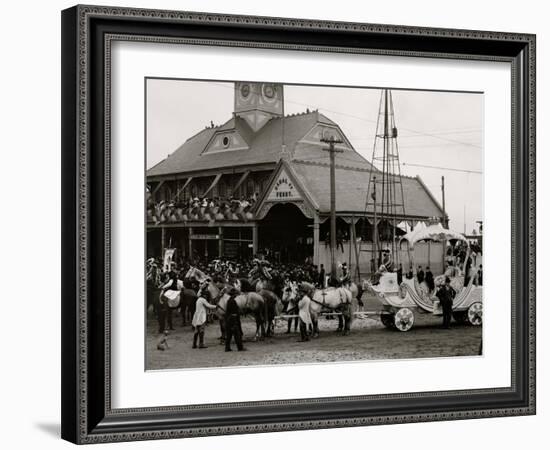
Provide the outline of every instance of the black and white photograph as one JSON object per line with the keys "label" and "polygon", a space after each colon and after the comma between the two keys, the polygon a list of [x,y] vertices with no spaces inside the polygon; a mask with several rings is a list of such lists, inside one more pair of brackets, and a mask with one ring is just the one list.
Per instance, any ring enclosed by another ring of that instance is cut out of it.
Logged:
{"label": "black and white photograph", "polygon": [[141,306],[146,309],[145,370],[334,363],[394,359],[472,357],[483,355],[483,218],[484,92],[412,90],[400,87],[302,85],[269,81],[146,78],[144,84],[146,171],[144,175],[145,248],[144,269],[145,297]]}

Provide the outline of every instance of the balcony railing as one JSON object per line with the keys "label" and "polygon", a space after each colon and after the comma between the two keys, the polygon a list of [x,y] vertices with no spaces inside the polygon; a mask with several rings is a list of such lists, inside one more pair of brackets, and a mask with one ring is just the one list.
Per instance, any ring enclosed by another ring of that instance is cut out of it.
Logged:
{"label": "balcony railing", "polygon": [[211,223],[225,221],[241,221],[245,222],[254,219],[252,211],[256,201],[255,198],[229,199],[202,199],[196,198],[184,203],[164,201],[156,203],[150,200],[148,201],[147,210],[147,222],[158,225],[166,223],[180,223],[202,221]]}

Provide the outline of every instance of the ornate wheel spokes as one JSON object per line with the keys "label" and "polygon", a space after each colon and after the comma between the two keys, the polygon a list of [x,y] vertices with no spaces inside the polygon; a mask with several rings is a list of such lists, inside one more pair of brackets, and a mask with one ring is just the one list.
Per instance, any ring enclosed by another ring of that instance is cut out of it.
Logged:
{"label": "ornate wheel spokes", "polygon": [[476,302],[471,305],[468,310],[468,320],[472,325],[477,326],[481,325],[483,316],[483,310],[482,305],[480,302]]}
{"label": "ornate wheel spokes", "polygon": [[398,330],[403,331],[407,331],[411,329],[414,323],[414,313],[408,308],[400,308],[395,315],[395,325]]}

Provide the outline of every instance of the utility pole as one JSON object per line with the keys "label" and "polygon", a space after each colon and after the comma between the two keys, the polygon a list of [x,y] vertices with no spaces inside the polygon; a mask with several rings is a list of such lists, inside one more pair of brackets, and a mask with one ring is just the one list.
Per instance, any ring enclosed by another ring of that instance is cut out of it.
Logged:
{"label": "utility pole", "polygon": [[[443,228],[448,229],[448,217],[446,213],[445,198],[445,180],[444,176],[441,176],[442,205],[443,213],[442,224]],[[443,241],[442,264],[442,273],[445,273],[446,267],[447,242],[445,238]]]}
{"label": "utility pole", "polygon": [[372,194],[373,204],[373,212],[374,217],[372,243],[373,241],[373,255],[375,271],[378,267],[379,260],[378,253],[378,229],[377,224],[378,222],[377,218],[376,199],[376,175],[373,178],[373,190]]}
{"label": "utility pole", "polygon": [[463,228],[463,233],[465,236],[466,232],[466,204],[464,204],[463,209],[463,219],[464,223]]}
{"label": "utility pole", "polygon": [[335,149],[335,144],[342,143],[342,140],[337,140],[332,136],[329,138],[322,138],[321,142],[328,144],[330,148],[322,149],[329,152],[330,160],[330,189],[331,219],[330,223],[331,229],[330,228],[331,246],[331,276],[336,277],[336,262],[335,258],[336,248],[336,198],[335,175],[335,153],[344,151]]}
{"label": "utility pole", "polygon": [[447,229],[448,229],[448,217],[446,212],[445,193],[445,179],[443,175],[441,178],[442,204],[443,214],[443,227]]}

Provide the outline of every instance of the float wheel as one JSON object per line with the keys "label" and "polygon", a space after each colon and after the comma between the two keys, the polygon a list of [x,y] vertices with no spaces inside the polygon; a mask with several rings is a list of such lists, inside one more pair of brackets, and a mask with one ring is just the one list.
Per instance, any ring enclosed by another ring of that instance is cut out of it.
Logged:
{"label": "float wheel", "polygon": [[467,314],[467,318],[469,323],[474,326],[479,326],[482,324],[483,312],[482,303],[478,302],[474,302],[468,309]]}
{"label": "float wheel", "polygon": [[412,310],[408,308],[404,307],[404,308],[399,309],[395,315],[394,320],[395,327],[400,331],[404,332],[409,331],[412,327],[414,323],[414,314]]}

